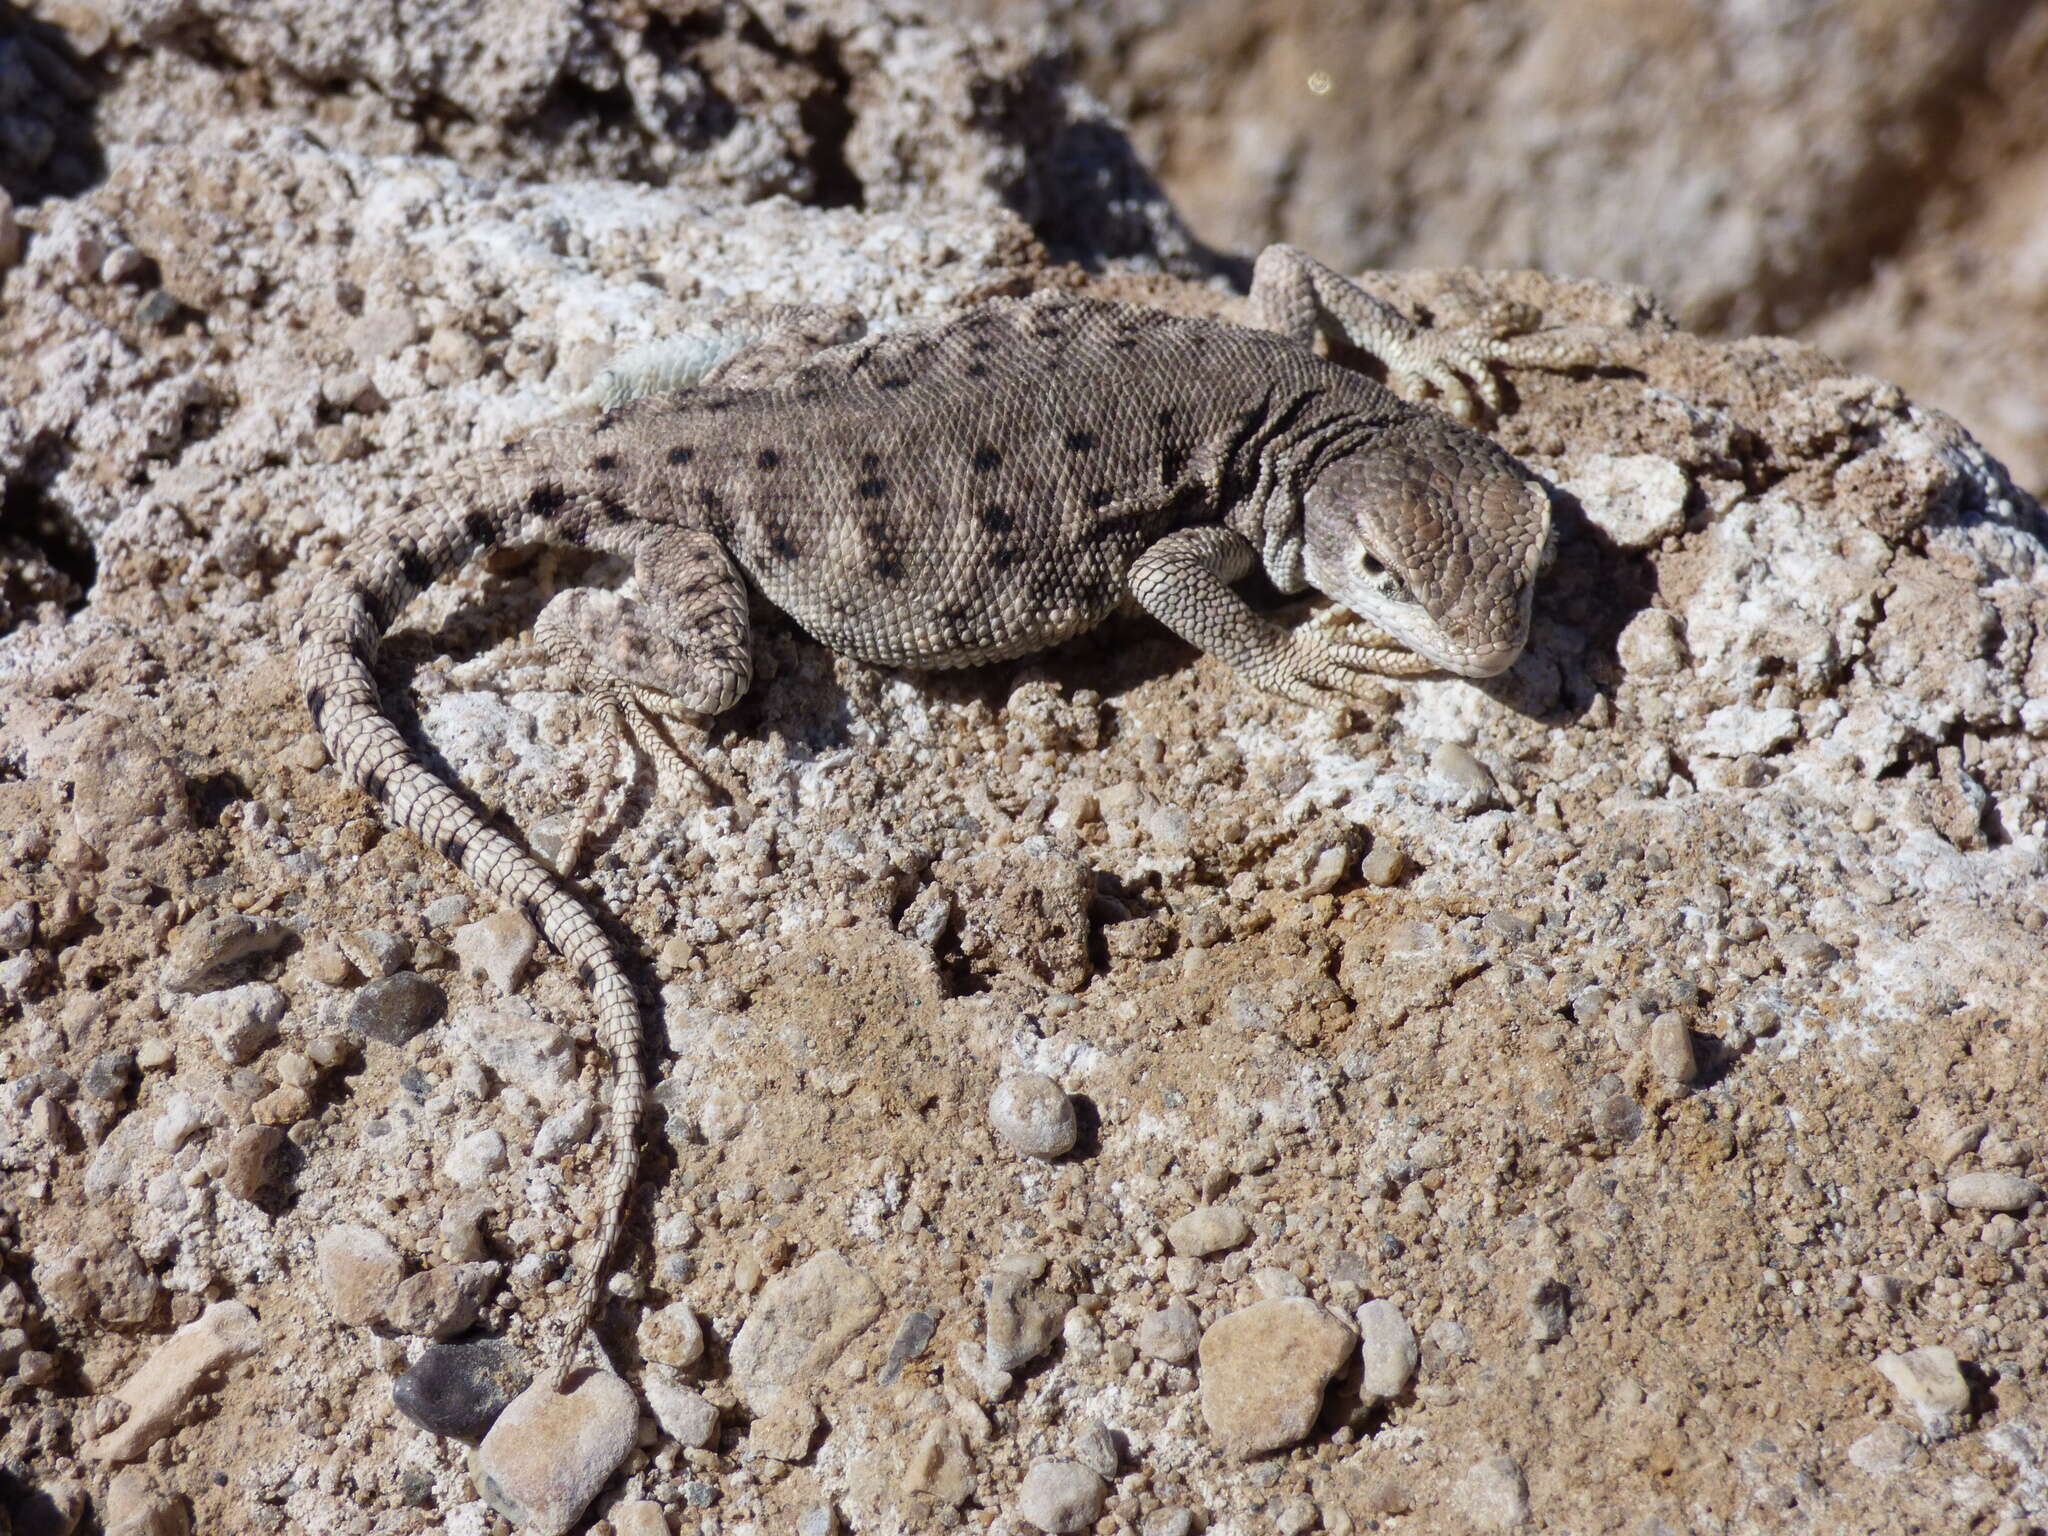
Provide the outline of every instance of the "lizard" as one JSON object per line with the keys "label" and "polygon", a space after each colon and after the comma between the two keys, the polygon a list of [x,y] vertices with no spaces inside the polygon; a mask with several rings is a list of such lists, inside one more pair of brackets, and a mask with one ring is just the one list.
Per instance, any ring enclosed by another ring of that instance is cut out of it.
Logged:
{"label": "lizard", "polygon": [[[541,427],[433,477],[356,535],[321,576],[296,628],[303,697],[334,763],[395,824],[447,857],[479,887],[527,916],[588,987],[608,1068],[606,1150],[594,1242],[545,1377],[560,1389],[592,1327],[630,1202],[644,1089],[638,1000],[619,953],[572,880],[581,830],[552,870],[424,765],[383,711],[372,669],[379,638],[421,590],[496,545],[583,545],[631,560],[638,595],[574,586],[550,599],[534,635],[604,712],[605,771],[623,738],[668,763],[686,763],[663,729],[700,726],[750,687],[749,587],[834,651],[884,666],[934,670],[1003,661],[1058,644],[1132,605],[1262,687],[1309,706],[1340,706],[1364,677],[1445,671],[1480,679],[1507,669],[1522,651],[1551,520],[1548,494],[1534,475],[1481,432],[1317,353],[1319,334],[1377,356],[1406,395],[1433,389],[1468,416],[1472,390],[1497,409],[1495,366],[1572,367],[1586,359],[1560,335],[1428,331],[1293,247],[1270,246],[1254,266],[1250,327],[1053,290],[985,303],[869,336],[852,310],[794,307],[730,356],[630,362],[599,383],[608,403],[595,418]],[[1287,594],[1313,587],[1357,616],[1350,630],[1278,626],[1233,588],[1256,567]]]}

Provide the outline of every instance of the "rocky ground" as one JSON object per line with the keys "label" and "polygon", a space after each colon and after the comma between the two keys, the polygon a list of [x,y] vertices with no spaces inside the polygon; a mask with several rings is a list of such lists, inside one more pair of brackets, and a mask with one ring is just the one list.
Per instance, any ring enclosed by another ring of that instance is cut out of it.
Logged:
{"label": "rocky ground", "polygon": [[[520,1396],[592,1232],[600,1075],[574,978],[336,778],[294,692],[287,634],[323,563],[423,476],[569,406],[618,349],[768,300],[855,301],[880,321],[1059,282],[1201,313],[1240,313],[1194,239],[1048,50],[852,1],[782,11],[302,7],[53,3],[0,20],[0,849],[0,1508],[12,1530],[425,1532],[579,1528],[622,1535],[801,1532],[2037,1531],[2048,1522],[2048,1003],[2048,521],[1955,421],[1794,341],[1704,341],[1638,289],[1464,270],[1378,278],[1381,291],[1441,326],[1514,300],[1550,324],[1600,327],[1611,365],[1580,375],[1517,374],[1497,434],[1554,485],[1560,538],[1525,659],[1500,680],[1393,683],[1341,720],[1266,700],[1135,618],[1031,662],[934,680],[844,663],[764,613],[756,688],[712,735],[715,801],[644,777],[620,803],[592,877],[644,987],[654,1080],[642,1183],[602,1338],[616,1367],[561,1404]],[[420,600],[383,652],[388,703],[427,755],[545,852],[596,758],[592,723],[525,629],[551,591],[616,570],[509,551]]]}

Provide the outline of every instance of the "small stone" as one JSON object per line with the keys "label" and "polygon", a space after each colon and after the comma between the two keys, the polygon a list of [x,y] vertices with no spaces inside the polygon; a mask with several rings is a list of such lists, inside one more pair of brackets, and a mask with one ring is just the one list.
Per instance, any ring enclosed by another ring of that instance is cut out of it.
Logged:
{"label": "small stone", "polygon": [[1579,501],[1587,520],[1617,546],[1627,550],[1648,549],[1683,530],[1690,484],[1684,467],[1670,459],[1654,454],[1619,455],[1592,453],[1572,456],[1556,474],[1556,483]]}
{"label": "small stone", "polygon": [[190,1511],[182,1497],[160,1491],[142,1467],[127,1467],[114,1477],[100,1511],[106,1536],[190,1536],[192,1525]]}
{"label": "small stone", "polygon": [[837,1509],[829,1503],[809,1506],[798,1519],[796,1536],[841,1536],[842,1528]]}
{"label": "small stone", "polygon": [[1078,1134],[1077,1118],[1071,1098],[1050,1078],[1033,1072],[1005,1077],[990,1099],[989,1110],[996,1133],[1011,1150],[1026,1156],[1048,1160],[1060,1158],[1074,1147]]}
{"label": "small stone", "polygon": [[1498,786],[1492,772],[1472,754],[1468,748],[1457,742],[1444,742],[1432,755],[1430,767],[1433,776],[1449,785],[1461,797],[1478,804],[1491,804],[1498,796]]}
{"label": "small stone", "polygon": [[1866,1273],[1859,1276],[1858,1285],[1861,1294],[1868,1299],[1886,1306],[1896,1306],[1904,1299],[1906,1287],[1903,1281],[1897,1277],[1879,1273]]}
{"label": "small stone", "polygon": [[1645,1036],[1645,1050],[1652,1066],[1664,1079],[1675,1084],[1691,1084],[1698,1076],[1698,1063],[1690,1031],[1681,1015],[1668,1011],[1659,1014],[1652,1020]]}
{"label": "small stone", "polygon": [[703,1356],[705,1345],[702,1327],[694,1311],[686,1304],[678,1303],[646,1314],[638,1326],[638,1342],[642,1357],[684,1372],[694,1367]]}
{"label": "small stone", "polygon": [[1327,1385],[1351,1353],[1355,1335],[1311,1300],[1299,1298],[1263,1301],[1218,1320],[1204,1333],[1199,1349],[1203,1414],[1213,1435],[1227,1452],[1245,1458],[1299,1443],[1312,1429]]}
{"label": "small stone", "polygon": [[277,1193],[289,1174],[294,1149],[282,1130],[271,1123],[245,1126],[234,1134],[228,1145],[221,1183],[230,1194],[243,1201],[260,1205]]}
{"label": "small stone", "polygon": [[107,1102],[118,1102],[127,1098],[135,1081],[137,1064],[135,1052],[125,1047],[96,1054],[81,1078],[81,1088],[88,1097]]}
{"label": "small stone", "polygon": [[387,979],[411,966],[414,949],[408,940],[383,929],[366,929],[355,932],[348,941],[352,958],[365,975],[375,979]]}
{"label": "small stone", "polygon": [[1136,1347],[1145,1355],[1176,1365],[1184,1364],[1195,1356],[1201,1337],[1199,1318],[1193,1308],[1183,1303],[1176,1303],[1146,1315],[1135,1331]]}
{"label": "small stone", "polygon": [[735,1337],[729,1353],[731,1378],[750,1412],[765,1413],[782,1391],[829,1369],[849,1342],[881,1316],[881,1292],[874,1282],[834,1250],[823,1250],[797,1269],[776,1277],[764,1286],[750,1315]]}
{"label": "small stone", "polygon": [[443,1158],[442,1171],[450,1181],[463,1188],[477,1188],[508,1165],[508,1152],[502,1133],[494,1128],[484,1128],[458,1139]]}
{"label": "small stone", "polygon": [[1475,1525],[1484,1530],[1507,1531],[1527,1520],[1529,1512],[1529,1495],[1523,1471],[1513,1458],[1501,1455],[1483,1459],[1469,1469],[1456,1488],[1457,1501]]}
{"label": "small stone", "polygon": [[408,1418],[430,1433],[474,1443],[486,1433],[510,1401],[526,1388],[532,1378],[519,1351],[505,1339],[482,1338],[458,1343],[437,1343],[424,1350],[412,1366],[395,1380],[392,1389],[393,1402]]}
{"label": "small stone", "polygon": [[329,1229],[316,1244],[316,1265],[329,1308],[338,1321],[353,1326],[374,1326],[383,1321],[403,1274],[403,1260],[396,1246],[379,1231],[365,1226],[345,1225]]}
{"label": "small stone", "polygon": [[1681,671],[1689,660],[1682,621],[1678,615],[1668,610],[1651,607],[1642,610],[1625,626],[1616,642],[1616,654],[1626,673],[1647,677],[1669,676]]}
{"label": "small stone", "polygon": [[288,1127],[310,1116],[312,1107],[311,1097],[304,1089],[286,1084],[258,1099],[250,1108],[251,1117],[260,1125],[268,1127]]}
{"label": "small stone", "polygon": [[397,1287],[385,1315],[390,1326],[401,1332],[438,1341],[455,1337],[472,1326],[501,1275],[502,1265],[487,1261],[438,1266],[406,1278]]}
{"label": "small stone", "polygon": [[1995,1171],[1978,1171],[1963,1174],[1949,1180],[1946,1187],[1946,1199],[1950,1205],[1962,1209],[2024,1214],[2042,1200],[2044,1191],[2040,1185],[2029,1179],[2008,1173]]}
{"label": "small stone", "polygon": [[1066,1536],[1091,1529],[1101,1517],[1107,1497],[1107,1486],[1097,1474],[1073,1461],[1043,1460],[1032,1465],[1018,1491],[1017,1508],[1022,1518],[1052,1536]]}
{"label": "small stone", "polygon": [[1191,1511],[1177,1506],[1167,1506],[1156,1510],[1147,1516],[1140,1528],[1140,1536],[1193,1536],[1195,1529],[1195,1517]]}
{"label": "small stone", "polygon": [[301,958],[301,968],[308,978],[322,985],[339,988],[353,985],[363,979],[362,974],[335,943],[323,940],[308,946]]}
{"label": "small stone", "polygon": [[537,1161],[545,1163],[557,1161],[571,1151],[587,1143],[597,1126],[597,1109],[588,1098],[579,1098],[543,1122],[535,1136],[530,1155]]}
{"label": "small stone", "polygon": [[1321,1524],[1321,1512],[1312,1500],[1304,1496],[1287,1501],[1275,1515],[1275,1530],[1278,1536],[1305,1536]]}
{"label": "small stone", "polygon": [[1916,1458],[1919,1452],[1919,1438],[1899,1424],[1883,1424],[1852,1443],[1846,1453],[1850,1464],[1875,1477],[1898,1472]]}
{"label": "small stone", "polygon": [[136,1064],[139,1070],[146,1071],[159,1070],[175,1061],[175,1048],[167,1041],[160,1038],[152,1038],[141,1043],[136,1049]]}
{"label": "small stone", "polygon": [[747,1447],[752,1452],[778,1462],[794,1464],[806,1460],[820,1425],[820,1416],[816,1407],[797,1392],[784,1392],[768,1412],[754,1421],[747,1436]]}
{"label": "small stone", "polygon": [[188,1407],[214,1384],[228,1368],[265,1347],[260,1325],[253,1311],[240,1301],[221,1301],[210,1304],[199,1317],[170,1336],[111,1396],[128,1406],[128,1415],[117,1427],[82,1447],[82,1456],[109,1464],[137,1461],[182,1423]]}
{"label": "small stone", "polygon": [[350,1031],[390,1045],[402,1045],[439,1018],[445,1008],[445,995],[438,985],[413,972],[401,971],[366,984],[353,996],[345,1024]]}
{"label": "small stone", "polygon": [[1970,1390],[1953,1350],[1939,1346],[1929,1346],[1898,1354],[1886,1353],[1873,1364],[1892,1386],[1902,1402],[1916,1413],[1926,1434],[1934,1440],[1954,1436],[1970,1406]]}
{"label": "small stone", "polygon": [[1841,958],[1837,947],[1809,931],[1795,930],[1779,940],[1778,947],[1781,955],[1788,968],[1814,974],[1827,970]]}
{"label": "small stone", "polygon": [[938,1319],[932,1312],[914,1311],[904,1317],[893,1340],[884,1365],[877,1378],[880,1385],[889,1386],[899,1378],[905,1365],[922,1354],[928,1346],[937,1329]]}
{"label": "small stone", "polygon": [[[28,948],[33,941],[35,926],[35,908],[32,902],[22,898],[0,910],[0,953],[17,953]],[[0,192],[0,198],[4,198],[4,192]]]}
{"label": "small stone", "polygon": [[1398,1399],[1413,1379],[1421,1356],[1416,1334],[1394,1302],[1378,1298],[1358,1308],[1355,1319],[1360,1342],[1361,1373],[1359,1394],[1384,1400]]}
{"label": "small stone", "polygon": [[1390,888],[1400,883],[1409,871],[1409,860],[1404,850],[1390,839],[1377,839],[1361,863],[1360,875],[1368,884],[1378,888]]}
{"label": "small stone", "polygon": [[1100,1421],[1090,1423],[1076,1439],[1074,1444],[1073,1459],[1105,1479],[1115,1479],[1122,1462],[1122,1452],[1116,1436]]}
{"label": "small stone", "polygon": [[1236,1247],[1246,1241],[1250,1234],[1247,1219],[1234,1207],[1229,1205],[1200,1206],[1186,1213],[1169,1226],[1166,1235],[1176,1254],[1204,1257]]}
{"label": "small stone", "polygon": [[621,1502],[613,1507],[609,1516],[615,1536],[670,1536],[666,1515],[658,1502],[643,1499]]}
{"label": "small stone", "polygon": [[1014,1373],[1049,1349],[1053,1341],[1060,1336],[1061,1325],[1073,1303],[1072,1295],[1042,1285],[1039,1280],[1006,1268],[997,1270],[989,1279],[985,1316],[985,1345],[987,1362],[993,1370]]}
{"label": "small stone", "polygon": [[217,989],[234,971],[249,961],[270,954],[294,938],[291,928],[273,919],[258,919],[239,913],[205,915],[186,924],[171,941],[162,978],[165,988],[179,993],[200,993]]}
{"label": "small stone", "polygon": [[717,1406],[699,1392],[678,1382],[670,1372],[658,1366],[648,1369],[642,1383],[643,1391],[661,1429],[680,1445],[690,1450],[710,1447],[717,1439],[720,1415]]}
{"label": "small stone", "polygon": [[[117,1330],[146,1329],[157,1323],[165,1290],[132,1245],[104,1236],[53,1254],[48,1247],[38,1252],[33,1277],[48,1306],[59,1316],[78,1323],[95,1322]],[[4,1327],[19,1327],[25,1317],[25,1308],[11,1307],[22,1315],[4,1321]]]}
{"label": "small stone", "polygon": [[207,1034],[221,1058],[230,1065],[242,1065],[254,1059],[276,1037],[278,1024],[286,1012],[286,998],[276,987],[264,982],[254,982],[192,998],[180,1012],[180,1020]]}
{"label": "small stone", "polygon": [[471,909],[468,897],[460,893],[449,893],[427,904],[422,910],[422,918],[429,925],[436,928],[450,928],[462,923]]}
{"label": "small stone", "polygon": [[637,1399],[625,1381],[604,1371],[590,1371],[572,1379],[559,1393],[545,1379],[525,1389],[500,1415],[473,1455],[471,1465],[478,1492],[492,1507],[522,1529],[543,1536],[565,1536],[634,1447],[639,1416]]}
{"label": "small stone", "polygon": [[1307,1296],[1307,1288],[1304,1282],[1290,1270],[1268,1266],[1253,1271],[1250,1277],[1252,1284],[1262,1299],[1274,1299]]}
{"label": "small stone", "polygon": [[539,937],[530,922],[518,913],[505,910],[456,930],[451,945],[466,974],[487,979],[502,996],[513,996],[536,949]]}

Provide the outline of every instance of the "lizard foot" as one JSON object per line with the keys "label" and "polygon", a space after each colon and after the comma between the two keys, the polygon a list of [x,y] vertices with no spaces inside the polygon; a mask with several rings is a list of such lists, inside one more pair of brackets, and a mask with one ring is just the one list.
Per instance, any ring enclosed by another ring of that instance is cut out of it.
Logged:
{"label": "lizard foot", "polygon": [[1273,691],[1297,703],[1328,710],[1352,707],[1370,694],[1369,680],[1382,677],[1415,677],[1438,670],[1433,663],[1368,629],[1369,640],[1345,639],[1325,631],[1291,632],[1257,680]]}

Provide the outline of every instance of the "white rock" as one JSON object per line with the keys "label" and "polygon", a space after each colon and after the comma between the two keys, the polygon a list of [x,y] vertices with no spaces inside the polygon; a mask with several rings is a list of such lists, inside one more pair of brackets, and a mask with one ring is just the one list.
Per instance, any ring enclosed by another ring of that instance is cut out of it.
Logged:
{"label": "white rock", "polygon": [[1107,1486],[1097,1474],[1073,1461],[1043,1460],[1032,1465],[1018,1491],[1018,1511],[1025,1520],[1052,1536],[1066,1536],[1091,1529],[1101,1517],[1107,1496]]}
{"label": "white rock", "polygon": [[712,1445],[717,1439],[720,1415],[718,1407],[699,1392],[681,1383],[665,1368],[657,1366],[649,1369],[643,1378],[642,1387],[654,1416],[664,1432],[684,1448],[701,1449]]}
{"label": "white rock", "polygon": [[1386,1400],[1399,1398],[1414,1377],[1420,1358],[1419,1343],[1411,1326],[1394,1302],[1376,1298],[1357,1309],[1355,1320],[1360,1342],[1361,1375],[1360,1394]]}
{"label": "white rock", "polygon": [[544,1379],[531,1385],[506,1407],[472,1457],[472,1472],[479,1494],[522,1531],[545,1536],[565,1536],[634,1447],[639,1417],[637,1398],[624,1380],[605,1372],[593,1371],[570,1379],[567,1390],[559,1393]]}
{"label": "white rock", "polygon": [[1527,1520],[1529,1512],[1528,1490],[1522,1469],[1513,1458],[1502,1455],[1484,1459],[1473,1465],[1459,1482],[1456,1491],[1457,1501],[1475,1525],[1484,1530],[1507,1531]]}
{"label": "white rock", "polygon": [[1557,484],[1578,499],[1588,520],[1622,549],[1646,549],[1683,530],[1689,483],[1684,470],[1673,461],[1654,455],[1585,454],[1572,457],[1555,477]]}
{"label": "white rock", "polygon": [[507,1166],[508,1156],[503,1134],[494,1128],[485,1128],[462,1137],[449,1149],[443,1161],[442,1170],[451,1181],[463,1189],[478,1187]]}
{"label": "white rock", "polygon": [[545,1120],[535,1135],[531,1155],[538,1162],[555,1162],[575,1148],[587,1143],[597,1125],[597,1109],[588,1098],[578,1098],[565,1108]]}
{"label": "white rock", "polygon": [[876,1283],[834,1250],[823,1250],[795,1271],[775,1277],[763,1289],[728,1352],[732,1380],[750,1411],[764,1414],[786,1388],[808,1380],[830,1367],[851,1340],[871,1325],[881,1313],[881,1292]]}
{"label": "white rock", "polygon": [[1310,1433],[1329,1383],[1350,1354],[1356,1342],[1351,1330],[1309,1299],[1265,1300],[1221,1318],[1207,1329],[1199,1346],[1202,1413],[1213,1435],[1226,1451],[1243,1458],[1294,1445]]}
{"label": "white rock", "polygon": [[1241,1212],[1229,1205],[1196,1207],[1172,1223],[1167,1230],[1167,1238],[1177,1254],[1203,1257],[1236,1247],[1249,1237],[1249,1224]]}
{"label": "white rock", "polygon": [[324,1232],[315,1246],[317,1273],[331,1312],[339,1322],[353,1326],[374,1326],[384,1320],[404,1272],[403,1256],[387,1236],[370,1227],[344,1224]]}
{"label": "white rock", "polygon": [[638,1327],[638,1341],[643,1357],[679,1370],[687,1370],[697,1364],[704,1352],[705,1343],[702,1327],[695,1313],[687,1304],[678,1303],[645,1314]]}
{"label": "white rock", "polygon": [[514,994],[537,946],[538,936],[526,918],[516,912],[502,911],[456,930],[450,943],[466,974],[486,978],[502,996]]}
{"label": "white rock", "polygon": [[1898,1354],[1887,1353],[1874,1362],[1875,1368],[1893,1387],[1901,1401],[1915,1412],[1928,1436],[1937,1440],[1955,1435],[1970,1405],[1970,1389],[1953,1351],[1943,1346],[1929,1346]]}
{"label": "white rock", "polygon": [[1135,1331],[1135,1345],[1142,1354],[1178,1365],[1194,1357],[1200,1342],[1201,1330],[1198,1316],[1193,1308],[1183,1303],[1177,1303],[1146,1315]]}
{"label": "white rock", "polygon": [[2024,1212],[2043,1199],[2043,1187],[2029,1179],[2000,1171],[1978,1171],[1963,1174],[1949,1180],[1945,1190],[1948,1203],[1956,1208],[2012,1213]]}
{"label": "white rock", "polygon": [[1033,1072],[1008,1076],[995,1088],[988,1107],[995,1132],[1012,1150],[1023,1155],[1048,1160],[1058,1158],[1072,1149],[1078,1137],[1077,1117],[1070,1097],[1050,1078]]}
{"label": "white rock", "polygon": [[129,1415],[119,1426],[83,1448],[82,1455],[101,1462],[122,1463],[139,1460],[150,1448],[177,1428],[190,1404],[232,1365],[260,1351],[265,1343],[255,1312],[239,1301],[212,1303],[198,1319],[175,1332],[111,1395],[129,1406]]}

